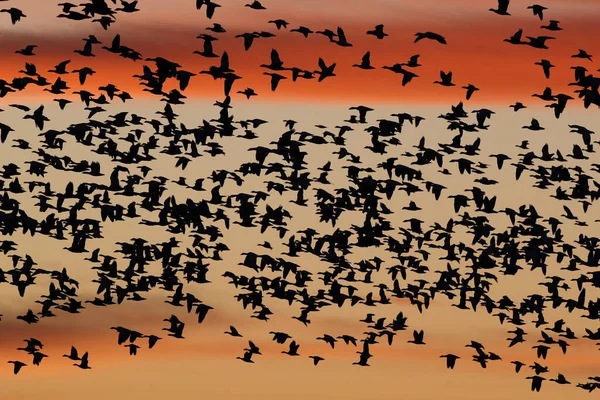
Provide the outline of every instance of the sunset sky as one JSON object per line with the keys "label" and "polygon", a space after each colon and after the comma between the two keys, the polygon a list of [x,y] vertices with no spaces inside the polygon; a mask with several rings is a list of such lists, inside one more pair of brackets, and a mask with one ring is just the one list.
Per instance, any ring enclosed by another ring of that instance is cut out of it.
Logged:
{"label": "sunset sky", "polygon": [[[127,92],[139,87],[131,75],[141,72],[142,61],[133,62],[99,48],[109,46],[115,34],[121,34],[121,43],[138,51],[145,57],[162,56],[178,63],[186,70],[196,73],[216,63],[219,59],[207,59],[192,53],[202,48],[202,40],[194,38],[204,32],[220,38],[213,43],[216,54],[228,51],[231,66],[242,78],[234,86],[238,91],[251,86],[259,95],[257,101],[289,101],[315,99],[337,103],[352,100],[392,103],[429,103],[461,98],[465,91],[459,87],[471,83],[482,89],[472,97],[477,102],[502,104],[519,100],[528,100],[529,94],[542,89],[548,84],[539,67],[533,64],[543,58],[550,59],[556,67],[552,71],[553,89],[558,93],[568,90],[567,84],[574,78],[570,65],[592,66],[587,60],[575,60],[569,57],[582,47],[591,55],[600,53],[600,45],[591,38],[600,10],[593,0],[576,0],[566,3],[556,0],[546,2],[546,18],[542,21],[532,15],[525,2],[513,1],[511,18],[503,18],[487,11],[495,2],[422,0],[418,2],[381,0],[367,3],[358,0],[317,2],[279,1],[268,5],[267,10],[257,11],[244,6],[246,0],[233,0],[216,11],[212,21],[207,20],[202,12],[189,8],[193,1],[177,1],[166,3],[156,0],[144,0],[138,13],[124,14],[105,32],[98,23],[51,18],[61,10],[51,2],[43,2],[16,26],[9,26],[5,20],[0,42],[3,52],[2,75],[15,74],[28,59],[13,52],[29,44],[38,44],[36,63],[37,67],[49,69],[62,60],[71,59],[70,68],[89,66],[98,72],[89,79],[89,88],[111,82]],[[277,49],[285,65],[316,70],[318,57],[323,57],[327,63],[337,63],[336,78],[321,82],[301,80],[293,84],[290,79],[282,81],[276,93],[269,92],[269,79],[256,65],[269,62],[270,50]],[[353,46],[344,48],[333,45],[324,36],[313,34],[306,39],[299,33],[276,29],[269,21],[278,18],[288,20],[290,29],[303,25],[315,31],[342,27]],[[420,54],[422,67],[416,71],[419,77],[405,87],[400,87],[401,76],[379,67],[406,62],[413,54]],[[521,28],[525,36],[549,35],[558,39],[549,41],[550,50],[511,45],[503,41]],[[221,91],[221,83],[213,81],[209,76],[195,76],[186,95],[212,98]],[[95,46],[96,57],[80,57],[72,52],[83,47],[81,38],[95,34],[103,44]],[[244,51],[241,38],[234,38],[238,33],[268,31],[278,36],[256,39],[250,51]],[[413,44],[415,32],[435,31],[446,37],[448,46],[425,40]],[[430,84],[439,78],[439,70],[453,71],[457,87],[447,88]],[[353,67],[366,51],[371,51],[371,63],[377,69],[366,71]],[[364,34],[378,24],[384,24],[388,37],[382,40]],[[553,32],[539,28],[551,19],[559,20],[563,31]],[[217,21],[229,31],[223,35],[203,30]]]}
{"label": "sunset sky", "polygon": [[[71,92],[82,89],[98,94],[97,87],[111,83],[134,97],[124,104],[117,97],[96,120],[125,110],[152,119],[166,104],[143,90],[134,77],[150,62],[127,60],[103,50],[118,32],[122,44],[140,52],[145,57],[163,57],[180,64],[182,69],[196,73],[220,62],[193,54],[202,48],[201,32],[216,36],[215,53],[228,52],[232,69],[242,78],[233,84],[231,113],[236,119],[261,118],[269,122],[256,130],[256,141],[223,138],[226,156],[196,158],[184,172],[175,168],[174,159],[161,154],[150,165],[153,173],[174,180],[184,175],[188,182],[254,159],[249,147],[269,144],[285,131],[283,119],[298,120],[297,131],[317,132],[316,123],[334,132],[352,114],[347,108],[361,104],[375,109],[368,117],[370,123],[402,111],[426,118],[418,128],[407,123],[400,137],[402,146],[380,156],[364,150],[370,139],[359,127],[347,134],[349,151],[360,155],[365,168],[412,151],[423,135],[432,148],[436,143],[450,143],[454,134],[438,116],[465,99],[464,85],[472,84],[481,89],[464,105],[468,112],[485,107],[495,110],[488,131],[464,134],[463,145],[482,138],[480,161],[491,165],[484,175],[503,184],[484,187],[489,196],[498,194],[498,210],[533,203],[541,216],[560,215],[563,203],[549,197],[555,191],[531,188],[534,180],[526,174],[516,182],[512,166],[521,151],[514,146],[526,139],[535,153],[546,143],[566,156],[581,139],[567,125],[580,124],[599,131],[598,108],[584,109],[579,99],[572,100],[560,120],[533,95],[548,87],[575,97],[573,65],[584,65],[590,74],[599,69],[595,56],[600,57],[600,6],[596,0],[539,0],[546,8],[544,22],[533,16],[526,1],[512,0],[509,18],[490,13],[494,0],[302,0],[263,0],[264,12],[243,7],[247,0],[222,0],[211,21],[191,0],[139,0],[139,13],[117,15],[117,21],[106,31],[96,23],[56,18],[61,9],[54,1],[10,0],[0,6],[21,8],[27,16],[13,26],[8,15],[0,12],[0,79],[10,83],[30,61],[52,84],[57,75],[45,72],[64,60],[71,59],[68,70],[89,66],[97,72],[81,86],[75,74],[64,75]],[[34,302],[47,292],[48,278],[40,276],[22,299],[9,284],[0,284],[0,400],[154,399],[322,399],[501,400],[509,398],[583,399],[592,396],[574,385],[600,373],[600,353],[592,340],[572,340],[566,356],[553,346],[547,360],[538,360],[532,347],[541,335],[529,324],[527,342],[509,349],[506,339],[514,327],[483,311],[459,310],[441,294],[422,315],[403,298],[384,306],[327,307],[312,315],[308,328],[290,317],[300,315],[299,305],[269,298],[265,300],[274,314],[269,322],[256,320],[234,297],[239,292],[221,276],[226,271],[252,276],[253,271],[238,265],[247,251],[281,257],[289,236],[280,241],[272,228],[260,236],[258,230],[232,225],[223,238],[230,250],[222,253],[223,261],[210,261],[209,284],[185,287],[212,308],[203,324],[197,324],[195,315],[165,303],[167,292],[159,289],[143,295],[149,299],[106,308],[87,304],[79,315],[56,311],[57,316],[29,325],[14,318],[40,306]],[[387,205],[396,212],[388,217],[396,229],[413,217],[425,220],[424,226],[458,217],[448,196],[472,187],[474,176],[459,175],[457,165],[446,163],[452,175],[441,175],[437,164],[420,167],[429,178],[448,187],[439,202],[430,193],[398,194]],[[0,121],[16,130],[9,139],[22,138],[36,144],[38,129],[10,104],[45,105],[45,115],[51,119],[44,128],[62,130],[73,123],[86,121],[87,113],[76,95],[65,96],[74,102],[61,112],[50,94],[33,85],[0,99]],[[18,233],[9,239],[19,243],[18,255],[30,254],[42,269],[66,269],[80,284],[78,301],[95,298],[96,274],[84,255],[62,250],[71,242]],[[408,317],[408,330],[398,332],[391,347],[382,336],[367,369],[353,365],[361,348],[337,342],[335,350],[315,338],[323,334],[364,336],[365,324],[358,322],[370,311],[391,321],[400,310]],[[213,101],[223,99],[222,81],[199,73],[184,92],[186,105],[174,106],[180,121],[191,128],[219,115]],[[322,82],[285,79],[273,93],[260,65],[268,62],[271,49],[277,49],[285,66],[314,70],[320,57],[336,65],[335,75]],[[88,242],[89,251],[100,246],[102,255],[116,252],[118,243],[138,236],[157,244],[174,236],[162,228],[129,222],[103,223],[103,239]],[[491,292],[498,298],[506,294],[517,300],[545,290],[540,272],[523,270],[516,276],[501,276]],[[288,227],[291,233],[311,227],[325,234],[334,230],[319,221],[313,207],[304,208],[289,203],[294,193],[271,194],[269,205],[283,204],[294,216]],[[549,365],[548,379],[562,373],[574,384],[561,386],[545,380],[541,393],[530,392],[529,367],[516,376],[511,360]],[[162,337],[154,349],[148,350],[145,338],[136,357],[117,345],[117,333],[108,328],[119,325]],[[582,233],[595,235],[600,212],[592,206],[585,215],[579,203],[568,206],[590,226],[581,227],[566,219],[560,228],[571,243]],[[30,356],[16,350],[30,336],[42,340],[47,357],[40,366],[28,365],[16,376],[6,361],[20,359],[31,365]],[[598,328],[597,321],[582,319],[580,309],[570,314],[561,309],[544,312],[548,322],[563,318],[578,336]],[[301,25],[315,30],[343,28],[352,47],[340,48],[321,35],[304,36],[288,31]],[[108,182],[109,165],[101,178],[50,170],[46,177],[56,191],[69,182]],[[418,77],[402,88],[401,76],[380,67],[406,61],[419,53]],[[504,43],[520,27],[526,36],[553,36],[547,51]],[[464,346],[474,339],[503,358],[484,369],[470,359],[474,352]],[[309,171],[313,172],[333,157],[334,147],[307,145]],[[271,341],[270,331],[288,332],[300,345],[300,358],[280,354],[288,347]],[[315,257],[303,254],[292,261],[313,272],[312,290],[323,287],[316,274],[328,265]],[[352,262],[379,256],[390,265],[397,263],[383,248],[353,248]],[[76,160],[107,160],[68,139],[63,152]],[[12,149],[10,140],[1,145],[2,165],[35,159],[31,154]],[[173,313],[186,323],[184,339],[168,338],[163,320]],[[263,190],[268,177],[248,177],[241,190],[228,180],[222,193]],[[80,370],[64,357],[72,345],[89,354],[91,370]],[[170,182],[166,185],[181,204],[189,196],[195,201],[210,197],[211,182],[204,193],[190,192]],[[446,265],[442,251],[430,250],[429,274],[422,277],[432,282]],[[236,34],[266,30],[278,36],[257,39],[248,52]],[[89,59],[74,53],[91,33],[101,41]],[[447,46],[426,40],[413,44],[415,32],[436,31],[448,40]],[[251,339],[263,352],[252,365],[239,361]],[[31,216],[42,217],[28,193],[16,196]],[[506,214],[486,215],[499,232],[511,226]],[[453,72],[454,88],[434,85],[440,70]],[[347,229],[364,221],[358,213],[344,215],[338,227]],[[500,172],[489,155],[502,152],[513,157]],[[424,329],[426,346],[409,345],[413,329]],[[379,23],[389,35],[381,41],[364,33]],[[549,269],[569,280],[580,276],[576,273],[559,271],[554,257],[549,257]],[[456,368],[449,371],[440,355],[450,353],[460,355]],[[554,63],[549,81],[535,63],[544,58]],[[346,170],[337,167],[330,180],[347,188]],[[374,71],[353,68],[369,50]],[[536,117],[547,130],[533,133],[521,128]],[[409,215],[400,209],[413,200],[424,210]],[[33,43],[36,57],[25,57],[13,52]],[[564,31],[552,32],[539,28],[555,18]],[[279,18],[289,21],[288,30],[278,30],[267,21]],[[249,100],[235,92],[251,86],[259,95]],[[215,22],[222,24],[228,33],[217,34],[204,30]],[[11,254],[0,258],[0,268],[5,272],[12,268]],[[594,62],[570,57],[581,49],[592,55]],[[245,337],[241,339],[223,334],[233,324]],[[529,107],[515,114],[508,106],[519,100]],[[326,359],[315,368],[307,355],[319,355]],[[589,170],[597,155],[576,164]],[[183,252],[192,239],[178,234]],[[576,283],[568,280],[570,297],[577,296]],[[596,299],[599,289],[588,287],[588,299]],[[363,295],[375,289],[357,282]],[[382,268],[377,281],[391,282]],[[22,171],[21,183],[36,179]],[[267,239],[275,249],[257,247]],[[470,239],[462,226],[455,235]],[[82,213],[98,218],[96,210]],[[379,168],[378,179],[387,178]],[[119,258],[121,269],[128,262]]]}

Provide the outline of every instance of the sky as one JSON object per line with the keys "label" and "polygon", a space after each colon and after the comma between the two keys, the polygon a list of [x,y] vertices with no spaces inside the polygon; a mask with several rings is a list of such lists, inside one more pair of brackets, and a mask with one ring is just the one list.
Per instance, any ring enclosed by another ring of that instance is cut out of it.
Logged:
{"label": "sky", "polygon": [[[135,63],[97,48],[96,57],[78,57],[72,50],[84,47],[80,39],[92,33],[102,42],[101,46],[109,45],[116,33],[121,34],[121,43],[138,51],[145,57],[162,56],[177,62],[190,72],[197,73],[216,62],[192,53],[201,49],[202,41],[194,38],[218,20],[229,31],[214,43],[215,52],[228,51],[233,69],[243,78],[235,85],[241,90],[248,86],[254,88],[263,100],[319,99],[338,103],[347,99],[392,102],[426,102],[460,98],[465,92],[459,87],[471,83],[482,89],[472,99],[484,102],[514,102],[547,85],[540,67],[532,64],[553,54],[553,88],[558,92],[565,91],[573,78],[571,55],[583,46],[592,55],[600,51],[597,42],[588,40],[600,12],[591,1],[572,1],[567,8],[560,1],[548,2],[545,21],[538,21],[524,3],[514,5],[511,18],[502,18],[486,11],[488,4],[453,0],[440,5],[438,1],[404,2],[379,1],[368,7],[361,1],[319,3],[283,1],[269,6],[263,12],[244,7],[245,0],[235,0],[217,10],[213,21],[207,21],[202,12],[188,9],[190,1],[171,2],[166,5],[159,1],[145,1],[139,12],[124,15],[105,32],[98,24],[87,21],[63,21],[49,16],[61,12],[52,2],[45,2],[14,27],[3,18],[4,29],[0,38],[6,59],[1,70],[14,73],[26,58],[12,52],[29,44],[38,44],[36,64],[42,68],[52,68],[59,60],[72,59],[71,68],[89,65],[99,72],[88,80],[91,86],[112,82],[123,90],[132,91],[137,85],[130,75],[141,72],[141,60]],[[318,57],[338,64],[338,77],[318,83],[314,80],[297,82],[283,81],[277,93],[270,93],[268,77],[254,65],[258,62],[267,64],[272,48],[277,49],[285,65],[316,70]],[[344,28],[352,47],[332,46],[323,35],[312,35],[307,39],[298,33],[277,30],[266,21],[283,18],[294,28],[303,25],[314,30]],[[412,84],[401,87],[401,78],[389,70],[379,70],[380,66],[406,62],[413,54],[420,54],[422,67]],[[549,35],[561,40],[551,40],[551,50],[511,45],[502,41],[520,29],[528,36]],[[219,83],[206,76],[192,78],[189,94],[211,98],[222,89]],[[234,35],[261,30],[277,33],[277,37],[256,39],[250,51],[244,51],[241,39]],[[447,37],[448,46],[426,41],[413,43],[415,32],[434,31]],[[430,85],[439,78],[439,70],[452,71],[457,86],[449,88]],[[366,51],[371,51],[371,61],[376,70],[364,71],[353,67]],[[363,34],[377,24],[384,24],[389,40],[382,40]],[[539,28],[552,18],[559,19],[564,31],[552,32]],[[587,67],[586,60],[574,60]],[[110,76],[102,71],[111,70]]]}
{"label": "sky", "polygon": [[[8,1],[1,6],[21,8],[27,16],[13,26],[8,15],[0,12],[0,79],[10,82],[28,62],[35,62],[39,72],[52,82],[56,75],[45,73],[59,62],[70,58],[69,70],[89,66],[97,72],[82,87],[74,75],[65,77],[70,87],[65,97],[75,101],[62,112],[51,99],[55,97],[35,87],[0,98],[0,121],[15,129],[13,137],[37,143],[37,129],[9,104],[43,105],[50,120],[45,129],[65,129],[69,124],[88,120],[84,106],[70,92],[84,88],[98,94],[98,87],[111,82],[134,97],[124,104],[117,98],[97,118],[106,118],[122,110],[151,117],[166,104],[141,89],[133,75],[141,73],[145,62],[126,60],[102,50],[118,32],[122,43],[149,57],[161,56],[180,64],[183,69],[196,73],[219,63],[191,53],[203,44],[196,36],[217,21],[229,30],[213,43],[217,54],[227,50],[232,68],[243,78],[234,84],[234,92],[251,86],[259,95],[247,101],[241,94],[232,93],[234,120],[261,118],[269,122],[255,130],[259,137],[253,142],[223,137],[226,156],[196,158],[184,172],[174,166],[174,159],[160,154],[150,165],[154,174],[169,177],[168,190],[179,199],[190,197],[197,201],[211,195],[184,190],[172,182],[182,175],[190,181],[253,159],[252,146],[269,144],[285,131],[283,119],[298,120],[297,130],[316,131],[318,123],[333,131],[353,114],[347,108],[361,104],[376,108],[369,116],[369,122],[403,111],[426,118],[418,128],[407,124],[400,137],[403,146],[384,156],[365,151],[370,137],[357,127],[347,134],[349,151],[359,154],[364,165],[375,167],[380,161],[412,151],[423,136],[428,144],[449,143],[455,135],[438,116],[463,100],[468,111],[486,107],[494,110],[488,131],[464,134],[464,144],[482,138],[481,160],[491,165],[484,176],[504,183],[484,188],[489,195],[498,194],[499,209],[533,203],[542,215],[560,215],[563,204],[550,198],[550,192],[532,188],[533,179],[527,175],[515,182],[513,168],[496,169],[491,154],[502,152],[518,157],[514,145],[527,138],[536,153],[545,143],[567,155],[580,140],[567,125],[576,123],[598,130],[597,108],[584,109],[578,99],[570,102],[566,113],[558,121],[544,102],[530,96],[551,85],[554,92],[573,94],[571,65],[585,65],[592,74],[599,64],[570,57],[582,48],[592,55],[600,54],[597,25],[600,9],[593,0],[545,0],[546,16],[542,22],[527,9],[528,2],[512,0],[510,18],[488,12],[496,3],[488,0],[356,1],[264,0],[265,11],[250,10],[239,0],[224,1],[211,20],[190,1],[139,0],[140,11],[130,15],[120,14],[108,31],[89,21],[69,21],[57,18],[61,8],[52,2]],[[531,370],[516,375],[511,360],[538,361],[531,349],[538,335],[532,327],[527,343],[508,349],[506,339],[512,325],[500,325],[493,315],[457,309],[441,297],[422,314],[403,299],[376,308],[377,315],[393,319],[400,310],[408,316],[409,330],[398,332],[391,347],[384,343],[372,347],[371,368],[354,366],[359,348],[337,342],[335,350],[315,338],[323,334],[362,336],[366,326],[357,321],[373,310],[363,305],[340,308],[332,306],[311,315],[312,323],[306,327],[290,317],[299,315],[299,307],[269,299],[269,307],[275,314],[269,322],[254,320],[234,297],[239,292],[221,276],[226,271],[253,274],[239,265],[244,251],[266,252],[278,257],[287,249],[272,228],[262,235],[233,224],[224,239],[230,250],[222,254],[224,260],[212,261],[208,278],[213,282],[188,289],[212,308],[204,324],[196,324],[194,315],[164,303],[168,293],[159,289],[147,294],[144,302],[127,301],[117,307],[87,307],[78,314],[63,313],[30,326],[17,319],[48,289],[44,276],[21,298],[10,285],[0,285],[0,398],[14,400],[37,398],[52,400],[122,398],[149,399],[201,396],[222,399],[397,399],[478,399],[589,398],[586,391],[545,381],[541,394],[529,391]],[[30,254],[43,269],[66,269],[80,283],[79,300],[95,298],[95,273],[83,256],[62,250],[70,244],[40,235],[32,237],[17,233],[13,238],[22,253]],[[554,346],[543,364],[551,367],[547,379],[561,372],[574,383],[599,374],[598,350],[592,341],[576,340],[564,356]],[[218,116],[214,101],[223,99],[222,84],[203,74],[192,78],[184,105],[174,107],[180,121],[191,127]],[[430,193],[398,194],[389,204],[393,226],[406,226],[405,219],[415,216],[430,224],[448,220],[454,212],[451,199],[434,200]],[[271,49],[277,49],[285,65],[316,70],[318,57],[336,65],[336,75],[321,82],[284,80],[274,92],[258,64],[268,63]],[[88,246],[109,254],[117,249],[116,243],[138,237],[157,243],[173,236],[160,227],[144,226],[129,221],[103,224],[103,237]],[[523,271],[516,276],[503,276],[493,290],[517,298],[543,292],[539,271]],[[311,227],[325,233],[334,229],[319,222],[313,210],[288,203],[294,195],[289,193],[269,198],[272,205],[284,204],[294,216],[288,227],[291,232]],[[318,34],[306,38],[266,23],[279,17],[290,21],[290,28],[304,25],[314,30],[342,26],[353,47],[340,48]],[[164,338],[151,351],[143,344],[137,356],[129,356],[110,327],[119,325]],[[520,28],[533,37],[549,33],[539,27],[551,19],[559,20],[564,31],[550,33],[549,51],[502,42]],[[43,340],[46,358],[39,367],[28,365],[16,376],[4,361],[29,358],[17,349],[29,336]],[[422,166],[429,178],[445,184],[448,193],[458,194],[473,186],[473,176],[460,175],[455,164],[446,164],[452,175],[440,175],[437,165]],[[593,236],[600,213],[592,206],[585,215],[578,203],[569,207],[590,225],[582,228],[567,220],[560,228],[573,241],[582,232]],[[379,67],[407,61],[413,54],[420,54],[419,77],[403,88],[400,76]],[[581,336],[584,328],[597,329],[597,323],[580,318],[581,311],[547,310],[547,321],[563,318]],[[503,358],[484,369],[470,360],[473,350],[463,347],[475,339]],[[84,181],[107,182],[108,176],[90,178],[53,170],[45,177],[57,188]],[[307,144],[310,172],[333,158],[335,148]],[[281,354],[287,347],[272,342],[270,331],[289,332],[300,345],[300,358]],[[167,338],[163,319],[174,313],[186,324],[185,339]],[[80,370],[63,356],[72,345],[89,354],[92,370]],[[63,151],[75,160],[106,160],[69,139]],[[258,39],[247,52],[235,34],[259,30],[275,33],[276,37]],[[20,163],[34,156],[12,148],[9,140],[1,146],[3,163]],[[91,33],[103,43],[94,47],[95,57],[85,58],[73,53]],[[251,365],[237,360],[250,339],[259,346],[263,354]],[[413,43],[415,32],[434,31],[446,36],[448,46],[426,41]],[[293,261],[316,274],[328,266],[314,257],[302,255]],[[382,249],[353,249],[352,261],[378,256],[393,260]],[[441,70],[453,72],[456,88],[433,85]],[[432,272],[447,267],[439,251],[432,250],[428,265]],[[364,71],[351,67],[369,50],[375,70]],[[549,81],[534,62],[546,57],[556,66]],[[42,217],[27,192],[17,197],[32,216]],[[381,41],[364,33],[381,22],[390,36]],[[415,346],[408,343],[413,329],[424,329],[426,346]],[[267,177],[246,177],[244,191],[259,190]],[[439,355],[453,353],[461,357],[454,370],[448,370]],[[25,57],[13,52],[29,44],[37,44],[36,57]],[[521,128],[537,117],[546,130],[532,133]],[[510,226],[506,214],[488,215],[497,228]],[[357,214],[342,217],[339,226],[347,228],[362,221]],[[414,199],[423,210],[409,216],[401,209]],[[480,88],[468,102],[461,86],[471,83]],[[332,171],[331,182],[345,184],[345,169]],[[245,337],[236,338],[223,334],[233,324]],[[529,107],[515,114],[508,106],[519,100]],[[595,161],[594,154],[577,164],[588,170]],[[10,257],[2,257],[0,266],[5,272],[13,266]],[[315,368],[307,355],[320,355],[326,359]],[[266,239],[274,245],[270,252],[257,246]],[[222,193],[240,191],[228,181]],[[588,298],[597,298],[598,288],[588,287]],[[191,237],[177,235],[184,246],[191,244]],[[560,266],[551,259],[549,268],[556,271]],[[357,283],[365,293],[373,289]],[[23,173],[22,183],[33,178]],[[579,275],[563,273],[569,280]],[[376,279],[386,280],[383,270]]]}

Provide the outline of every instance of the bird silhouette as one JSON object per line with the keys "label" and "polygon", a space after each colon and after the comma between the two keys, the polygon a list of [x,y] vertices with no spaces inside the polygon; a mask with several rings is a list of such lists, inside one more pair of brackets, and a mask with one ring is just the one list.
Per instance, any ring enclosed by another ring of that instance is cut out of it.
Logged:
{"label": "bird silhouette", "polygon": [[[501,325],[505,344],[538,362],[507,361],[519,372],[531,369],[531,390],[540,391],[544,380],[591,392],[600,387],[600,377],[566,379],[557,357],[571,357],[572,348],[600,343],[600,303],[594,294],[600,283],[600,241],[594,233],[596,199],[600,198],[594,119],[585,119],[600,106],[599,79],[591,54],[593,34],[586,33],[588,15],[574,21],[573,10],[532,5],[519,10],[507,0],[472,5],[462,22],[465,35],[445,37],[430,30],[443,29],[445,14],[412,37],[418,52],[402,47],[402,32],[387,22],[361,26],[348,22],[348,12],[367,19],[369,3],[336,8],[336,23],[317,29],[329,9],[323,5],[311,8],[315,19],[296,12],[289,23],[279,4],[256,1],[220,4],[207,0],[190,1],[190,15],[171,4],[155,4],[151,42],[130,36],[131,25],[148,10],[146,2],[92,0],[81,4],[59,3],[60,15],[43,21],[48,35],[30,45],[25,31],[42,9],[2,8],[10,57],[3,58],[0,98],[5,99],[0,130],[5,157],[0,167],[0,254],[4,256],[0,284],[20,307],[4,311],[9,329],[35,329],[42,335],[48,318],[80,320],[98,306],[128,313],[139,302],[170,308],[162,322],[163,340],[149,323],[137,331],[134,318],[104,328],[122,350],[141,362],[171,343],[185,347],[198,331],[236,338],[254,336],[235,358],[252,365],[272,353],[311,358],[313,368],[330,356],[306,351],[311,345],[336,354],[354,347],[358,357],[347,364],[383,368],[372,360],[379,350],[405,341],[425,350],[424,330],[413,329],[412,314],[424,318],[446,303],[448,320],[462,325],[458,312],[489,315],[488,323]],[[55,346],[30,337],[16,346],[23,361],[10,361],[15,375],[25,366],[46,368]],[[492,344],[472,341],[466,346],[477,369],[505,363]],[[68,26],[93,29],[75,48],[54,37]],[[90,370],[89,354],[72,348],[55,362]],[[449,341],[444,353],[446,369],[454,369],[460,357]],[[200,34],[181,29],[191,17],[222,22],[200,23]],[[419,116],[409,109],[423,98],[436,99]],[[44,251],[62,260],[59,268],[44,261]],[[297,337],[297,330],[309,327],[325,333]],[[407,308],[394,316],[387,313],[397,301]],[[466,18],[479,18],[490,25],[480,30]],[[294,320],[288,333],[274,330],[287,320]],[[68,336],[79,346],[92,335]],[[162,21],[167,12],[178,17],[175,25]],[[546,83],[543,91],[532,91],[537,79]],[[307,97],[307,107],[287,102]],[[275,344],[260,343],[262,330]],[[120,30],[104,37],[94,30]],[[534,28],[555,32],[549,37],[535,32]],[[381,5],[383,12],[396,12],[391,6]],[[497,26],[494,20],[515,14]],[[252,21],[252,30],[236,23]],[[345,323],[326,325],[330,317]],[[516,293],[510,281],[521,282]],[[77,53],[69,60],[64,51]]]}

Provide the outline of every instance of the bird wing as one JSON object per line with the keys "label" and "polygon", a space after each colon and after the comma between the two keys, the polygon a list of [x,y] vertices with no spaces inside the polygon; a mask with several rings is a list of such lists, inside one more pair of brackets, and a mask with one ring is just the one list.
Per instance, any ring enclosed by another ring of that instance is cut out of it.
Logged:
{"label": "bird wing", "polygon": [[281,60],[278,53],[276,49],[272,49],[271,56],[271,63],[274,65],[282,64]]}
{"label": "bird wing", "polygon": [[338,27],[337,30],[337,34],[339,39],[337,40],[340,42],[347,42],[345,34],[342,28],[340,27]]}

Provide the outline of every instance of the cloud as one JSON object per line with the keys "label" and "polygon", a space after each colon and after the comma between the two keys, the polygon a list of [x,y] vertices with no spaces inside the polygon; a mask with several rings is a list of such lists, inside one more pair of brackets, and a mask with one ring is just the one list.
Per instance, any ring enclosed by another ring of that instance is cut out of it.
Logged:
{"label": "cloud", "polygon": [[[447,37],[449,45],[445,46],[428,42],[413,43],[414,32],[430,29],[417,23],[385,27],[391,36],[381,41],[364,34],[366,27],[362,24],[346,24],[344,28],[353,48],[340,48],[320,35],[312,35],[307,39],[298,34],[270,29],[278,35],[274,38],[259,38],[248,52],[243,50],[242,40],[233,36],[246,30],[235,28],[213,44],[217,53],[228,51],[232,68],[243,78],[234,83],[234,92],[251,86],[259,95],[257,99],[267,101],[283,99],[305,101],[312,99],[335,102],[353,99],[366,101],[432,103],[463,100],[465,95],[462,85],[473,84],[482,89],[474,94],[472,101],[486,104],[528,100],[532,93],[542,90],[548,83],[539,67],[533,64],[543,58],[549,59],[557,66],[552,71],[552,86],[556,92],[573,90],[566,85],[574,79],[570,67],[576,61],[570,57],[585,41],[594,23],[592,18],[580,20],[568,30],[557,33],[561,40],[549,41],[550,50],[538,50],[504,43],[503,39],[511,35],[519,26],[496,20],[473,20],[468,27],[456,21],[437,21],[435,30]],[[144,61],[133,62],[99,48],[109,44],[116,30],[98,34],[102,44],[94,48],[95,57],[81,57],[72,51],[83,46],[83,42],[70,36],[55,36],[38,33],[17,34],[9,32],[2,38],[4,63],[0,70],[0,76],[9,82],[25,62],[35,62],[39,70],[52,81],[56,77],[45,72],[60,61],[71,59],[70,69],[89,66],[98,72],[89,78],[84,87],[94,93],[98,86],[111,82],[136,97],[149,96],[131,75],[141,74]],[[202,47],[202,41],[195,39],[199,29],[185,24],[157,29],[142,21],[121,30],[121,44],[134,48],[146,57],[161,56],[179,63],[183,69],[196,73],[218,63],[219,59],[207,59],[192,53]],[[336,63],[336,76],[319,83],[315,79],[292,82],[290,72],[283,72],[289,78],[282,81],[275,93],[271,92],[269,79],[257,65],[268,62],[271,49],[277,49],[286,67],[292,66],[316,71],[318,58],[322,57],[329,64]],[[216,98],[223,95],[222,82],[204,74],[192,78],[189,88],[183,93],[187,96]],[[414,54],[420,54],[421,67],[414,70],[419,76],[405,87],[401,87],[401,76],[387,70],[381,70],[382,66],[405,62]],[[453,71],[456,87],[447,88],[432,84],[438,79],[440,70]],[[352,67],[369,50],[375,70],[365,71]],[[27,44],[38,44],[37,56],[28,58],[13,53]],[[536,23],[525,28],[525,35],[540,35]],[[66,77],[73,90],[81,88],[74,74]],[[598,45],[589,43],[587,50],[592,54],[599,50]],[[37,91],[28,89],[29,95]],[[317,25],[306,23],[316,29]],[[176,88],[175,84],[165,88]]]}

